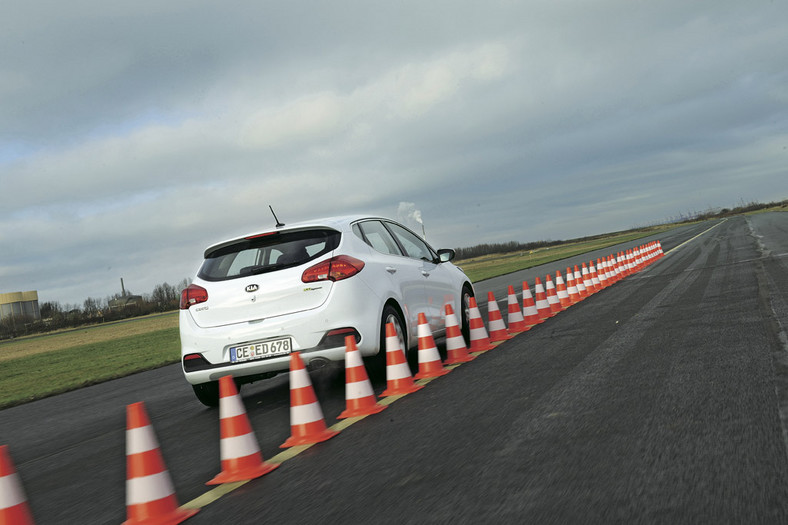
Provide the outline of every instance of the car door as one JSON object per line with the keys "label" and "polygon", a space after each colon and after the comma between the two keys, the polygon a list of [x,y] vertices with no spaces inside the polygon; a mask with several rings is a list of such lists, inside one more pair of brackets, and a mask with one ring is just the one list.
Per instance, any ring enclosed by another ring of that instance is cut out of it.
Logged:
{"label": "car door", "polygon": [[388,229],[379,220],[368,220],[357,223],[369,245],[377,252],[382,254],[380,260],[386,272],[392,276],[392,280],[398,287],[400,291],[411,343],[415,343],[417,340],[418,312],[426,312],[426,302],[421,261],[412,258],[404,254]]}
{"label": "car door", "polygon": [[450,281],[438,262],[438,256],[423,240],[414,233],[400,225],[392,222],[385,223],[407,255],[419,264],[419,271],[424,289],[424,312],[428,319],[433,334],[442,333],[445,328],[443,314],[443,305],[447,303],[456,304],[455,297],[459,290],[454,290]]}

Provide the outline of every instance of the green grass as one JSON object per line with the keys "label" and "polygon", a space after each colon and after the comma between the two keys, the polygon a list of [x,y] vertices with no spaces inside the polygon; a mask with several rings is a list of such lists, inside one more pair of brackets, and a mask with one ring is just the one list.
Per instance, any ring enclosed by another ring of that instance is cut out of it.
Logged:
{"label": "green grass", "polygon": [[180,357],[180,347],[178,327],[120,338],[110,341],[96,342],[4,361],[0,375],[0,408],[11,406],[142,371],[177,362]]}

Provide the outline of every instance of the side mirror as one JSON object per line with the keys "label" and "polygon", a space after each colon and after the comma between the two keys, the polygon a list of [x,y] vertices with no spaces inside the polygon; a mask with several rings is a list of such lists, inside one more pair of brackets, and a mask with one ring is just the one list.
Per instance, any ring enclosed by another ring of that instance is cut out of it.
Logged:
{"label": "side mirror", "polygon": [[443,263],[444,262],[448,262],[454,259],[455,255],[455,251],[452,249],[439,249],[437,252],[439,257],[439,261]]}

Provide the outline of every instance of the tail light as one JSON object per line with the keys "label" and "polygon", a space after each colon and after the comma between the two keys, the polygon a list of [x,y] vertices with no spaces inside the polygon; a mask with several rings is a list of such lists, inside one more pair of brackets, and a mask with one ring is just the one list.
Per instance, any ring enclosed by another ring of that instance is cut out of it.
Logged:
{"label": "tail light", "polygon": [[202,287],[195,284],[191,284],[181,292],[180,309],[185,310],[196,304],[208,301],[208,292]]}
{"label": "tail light", "polygon": [[302,275],[302,282],[306,283],[327,280],[334,281],[338,281],[349,278],[358,273],[362,270],[365,264],[364,262],[355,258],[345,255],[340,255],[321,262],[305,270]]}

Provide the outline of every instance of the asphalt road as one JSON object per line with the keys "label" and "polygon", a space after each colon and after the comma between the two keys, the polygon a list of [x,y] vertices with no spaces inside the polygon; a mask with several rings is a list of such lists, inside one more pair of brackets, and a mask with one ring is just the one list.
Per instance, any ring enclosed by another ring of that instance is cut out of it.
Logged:
{"label": "asphalt road", "polygon": [[[784,329],[788,322],[788,214],[772,213],[680,228],[659,237],[668,255],[643,271],[606,289],[396,402],[383,412],[357,422],[331,440],[312,447],[284,463],[277,471],[246,484],[205,507],[188,523],[522,523],[634,523],[780,523],[788,521],[788,458],[783,420],[788,412],[788,346]],[[199,406],[177,366],[171,366],[0,411],[0,443],[8,445],[38,523],[119,523],[125,519],[125,404],[145,401],[181,504],[207,493],[204,483],[219,472],[219,412]],[[266,460],[281,452],[278,446],[290,435],[288,380],[282,376],[243,387],[246,409]],[[476,284],[480,299],[492,289],[505,311],[506,287],[547,274],[646,241],[641,241]],[[329,426],[344,408],[344,371],[324,370],[311,376]],[[376,393],[386,382],[372,370]]]}

